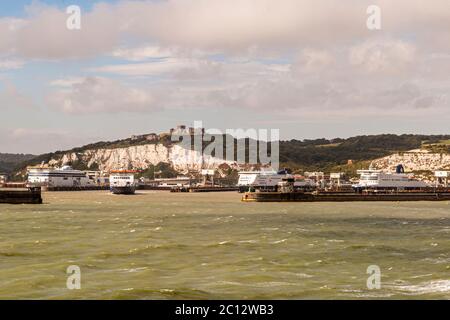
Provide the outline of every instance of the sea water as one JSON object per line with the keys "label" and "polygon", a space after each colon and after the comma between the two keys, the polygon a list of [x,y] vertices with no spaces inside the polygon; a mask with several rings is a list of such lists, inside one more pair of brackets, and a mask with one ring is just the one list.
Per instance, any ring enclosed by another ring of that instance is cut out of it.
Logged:
{"label": "sea water", "polygon": [[[65,192],[43,193],[44,205],[0,205],[0,299],[372,299],[450,299],[450,204],[446,202],[304,203],[242,203],[238,193],[174,193],[154,191],[138,191],[135,196],[113,195],[105,191],[89,192]],[[80,271],[80,289],[70,290],[67,285],[68,266],[78,266]],[[380,289],[368,289],[368,266],[378,266],[380,271]]]}

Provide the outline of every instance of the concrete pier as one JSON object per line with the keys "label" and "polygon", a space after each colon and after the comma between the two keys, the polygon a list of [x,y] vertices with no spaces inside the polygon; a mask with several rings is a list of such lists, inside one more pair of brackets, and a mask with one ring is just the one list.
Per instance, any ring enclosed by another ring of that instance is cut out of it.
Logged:
{"label": "concrete pier", "polygon": [[0,203],[11,204],[42,204],[41,189],[39,188],[0,188]]}
{"label": "concrete pier", "polygon": [[369,193],[365,194],[355,193],[313,193],[291,192],[284,193],[282,192],[247,192],[242,196],[242,201],[247,202],[333,202],[378,201],[450,201],[450,192],[445,192],[441,193],[437,192],[408,192],[386,193]]}

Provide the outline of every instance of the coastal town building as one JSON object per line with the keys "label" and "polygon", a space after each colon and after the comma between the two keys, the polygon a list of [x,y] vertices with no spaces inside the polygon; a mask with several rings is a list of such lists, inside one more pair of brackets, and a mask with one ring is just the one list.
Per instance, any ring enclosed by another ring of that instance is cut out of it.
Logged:
{"label": "coastal town building", "polygon": [[330,184],[331,186],[335,186],[339,187],[341,186],[341,182],[345,179],[345,175],[343,172],[339,172],[337,173],[330,173]]}
{"label": "coastal town building", "polygon": [[129,138],[133,141],[141,140],[145,140],[153,142],[154,141],[158,141],[160,136],[155,133],[149,133],[151,134],[137,135],[133,135]]}
{"label": "coastal town building", "polygon": [[0,173],[0,185],[1,185],[7,182],[8,175],[5,173]]}
{"label": "coastal town building", "polygon": [[439,186],[448,187],[450,178],[450,171],[436,171],[435,174],[436,181],[436,185]]}
{"label": "coastal town building", "polygon": [[198,128],[188,127],[185,125],[179,125],[175,128],[171,128],[169,131],[170,135],[175,134],[181,135],[186,134],[192,135],[196,134],[200,134],[204,135],[205,133],[205,128]]}
{"label": "coastal town building", "polygon": [[326,177],[324,173],[325,172],[304,172],[304,176],[308,179],[312,181],[317,185],[323,188],[325,187],[326,181]]}
{"label": "coastal town building", "polygon": [[99,186],[105,186],[109,185],[109,175],[101,171],[85,171],[85,172],[91,183],[92,184]]}
{"label": "coastal town building", "polygon": [[195,180],[190,177],[183,176],[179,176],[175,178],[155,178],[154,180],[150,180],[142,179],[141,177],[141,182],[146,184],[147,185],[157,187],[176,187],[191,186],[194,182]]}
{"label": "coastal town building", "polygon": [[151,133],[145,136],[145,137],[147,141],[157,141],[159,137],[160,136],[155,133]]}

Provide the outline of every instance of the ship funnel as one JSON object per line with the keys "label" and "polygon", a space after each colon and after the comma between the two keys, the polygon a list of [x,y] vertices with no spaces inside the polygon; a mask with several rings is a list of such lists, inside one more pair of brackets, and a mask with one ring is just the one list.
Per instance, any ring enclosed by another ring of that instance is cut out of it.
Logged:
{"label": "ship funnel", "polygon": [[283,169],[278,171],[277,174],[284,175],[291,174],[292,171],[290,170],[292,169],[286,168]]}

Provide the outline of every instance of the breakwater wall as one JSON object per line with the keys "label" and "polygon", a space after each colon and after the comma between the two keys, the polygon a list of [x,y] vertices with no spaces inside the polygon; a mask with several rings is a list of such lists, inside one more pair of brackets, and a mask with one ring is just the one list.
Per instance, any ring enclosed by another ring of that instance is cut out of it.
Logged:
{"label": "breakwater wall", "polygon": [[0,188],[0,203],[9,204],[42,204],[41,188]]}
{"label": "breakwater wall", "polygon": [[364,201],[368,202],[373,201],[450,201],[450,193],[448,192],[441,193],[437,192],[428,192],[420,193],[414,192],[384,193],[386,194],[374,193],[367,194],[351,193],[324,193],[320,194],[295,192],[290,193],[272,192],[251,192],[243,194],[242,201],[247,202],[349,202]]}

